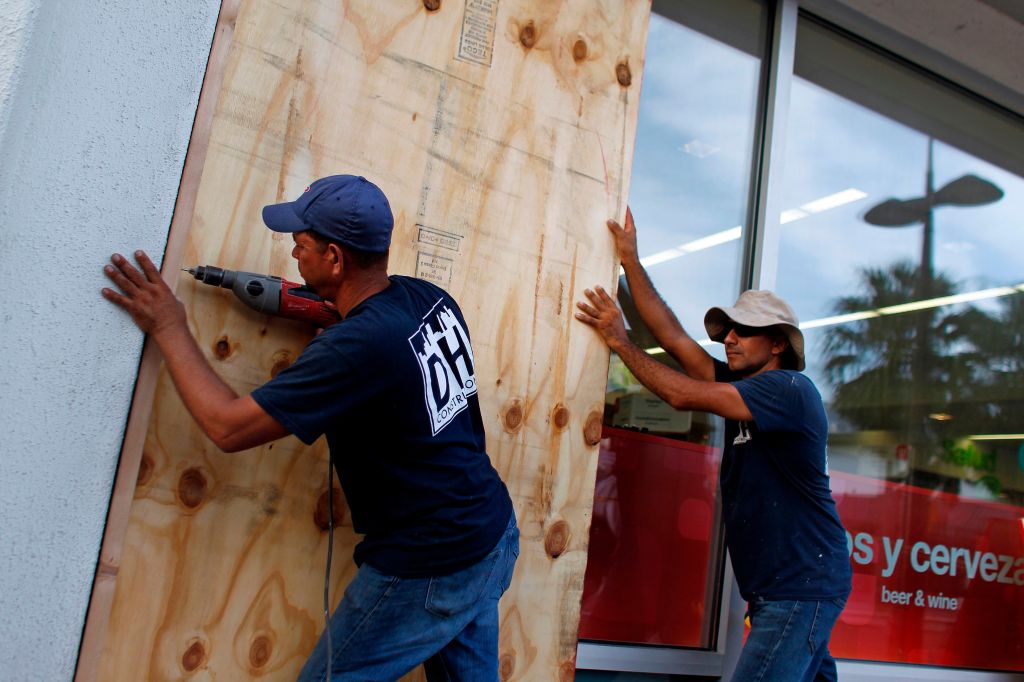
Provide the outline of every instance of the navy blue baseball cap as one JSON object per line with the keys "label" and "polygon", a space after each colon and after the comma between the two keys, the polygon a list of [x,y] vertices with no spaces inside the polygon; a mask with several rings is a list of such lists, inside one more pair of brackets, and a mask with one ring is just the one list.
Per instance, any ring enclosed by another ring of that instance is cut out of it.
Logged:
{"label": "navy blue baseball cap", "polygon": [[263,220],[271,230],[289,233],[311,230],[321,236],[359,251],[381,254],[389,249],[394,221],[389,202],[381,189],[361,176],[345,175],[333,175],[316,180],[294,201],[264,206],[262,213]]}

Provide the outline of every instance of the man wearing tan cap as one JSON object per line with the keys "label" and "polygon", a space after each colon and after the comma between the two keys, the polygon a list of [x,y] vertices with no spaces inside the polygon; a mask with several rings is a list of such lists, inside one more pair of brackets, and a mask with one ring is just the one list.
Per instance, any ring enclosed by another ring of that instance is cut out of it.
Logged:
{"label": "man wearing tan cap", "polygon": [[726,419],[725,446],[719,475],[727,542],[739,588],[747,604],[752,627],[732,678],[737,681],[788,682],[837,679],[836,664],[827,650],[831,630],[850,592],[851,576],[845,530],[838,517],[829,486],[826,451],[828,424],[821,398],[813,383],[804,374],[804,343],[794,312],[782,299],[768,291],[745,291],[733,307],[712,307],[705,316],[705,327],[712,340],[724,343],[727,362],[717,361],[689,336],[657,292],[638,259],[635,226],[628,208],[624,227],[609,221],[632,297],[642,319],[662,347],[683,366],[684,374],[661,364],[628,339],[621,315],[612,297],[601,287],[584,291],[589,302],[578,302],[577,318],[595,329],[641,383],[676,409],[708,411]]}

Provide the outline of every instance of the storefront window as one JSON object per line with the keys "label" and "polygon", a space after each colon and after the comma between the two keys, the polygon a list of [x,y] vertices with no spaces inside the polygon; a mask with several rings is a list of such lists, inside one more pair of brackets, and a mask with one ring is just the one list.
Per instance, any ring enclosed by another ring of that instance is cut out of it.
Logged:
{"label": "storefront window", "polygon": [[833,491],[849,537],[855,589],[833,633],[831,652],[839,658],[1014,671],[1024,670],[1024,470],[1024,235],[1024,123],[803,18],[799,26],[784,162],[786,210],[780,217],[776,289],[799,313],[807,343],[808,373],[822,392],[830,418],[829,458]]}
{"label": "storefront window", "polygon": [[[747,219],[758,112],[757,102],[766,20],[762,3],[748,0],[708,3],[695,1],[655,3],[649,32],[630,197],[642,259],[660,293],[694,338],[704,339],[703,316],[708,307],[731,303],[739,291],[744,223]],[[614,355],[609,374],[604,438],[601,449],[579,635],[581,639],[705,648],[712,646],[723,560],[717,499],[717,473],[722,437],[722,422],[712,415],[675,411],[641,386]],[[673,364],[638,318],[623,279],[618,296],[634,341],[668,364]]]}

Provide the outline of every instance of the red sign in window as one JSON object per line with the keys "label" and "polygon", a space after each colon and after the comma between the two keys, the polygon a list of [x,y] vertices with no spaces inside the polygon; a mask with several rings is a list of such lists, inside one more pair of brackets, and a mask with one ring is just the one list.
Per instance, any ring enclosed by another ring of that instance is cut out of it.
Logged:
{"label": "red sign in window", "polygon": [[832,472],[832,490],[852,544],[853,592],[833,631],[831,650],[834,657],[969,668],[1024,671],[1024,508],[969,499],[956,495],[842,473]]}
{"label": "red sign in window", "polygon": [[[1024,671],[1024,509],[833,471],[831,481],[840,516],[848,531],[854,577],[852,594],[832,633],[831,652],[837,658],[996,670]],[[716,596],[709,585],[709,572],[719,553],[714,542],[718,525],[714,511],[719,453],[714,449],[670,439],[607,427],[601,450],[579,635],[583,639],[696,647],[708,647],[709,610]]]}
{"label": "red sign in window", "polygon": [[695,647],[707,646],[704,624],[714,597],[708,586],[708,568],[718,524],[715,508],[719,455],[717,449],[622,429],[606,428],[601,446],[580,622],[579,637],[585,639]]}

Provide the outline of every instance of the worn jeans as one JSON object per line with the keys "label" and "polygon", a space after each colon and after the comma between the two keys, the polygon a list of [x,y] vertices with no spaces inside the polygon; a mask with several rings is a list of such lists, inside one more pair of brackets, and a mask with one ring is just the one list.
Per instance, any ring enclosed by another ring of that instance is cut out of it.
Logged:
{"label": "worn jeans", "polygon": [[758,599],[748,605],[751,627],[731,682],[834,682],[838,679],[835,661],[828,652],[828,644],[832,628],[845,604],[845,599],[817,601],[769,601]]}
{"label": "worn jeans", "polygon": [[[330,682],[385,682],[396,679],[423,662],[429,682],[461,680],[473,682],[498,682],[498,601],[510,583],[519,548],[519,534],[514,516],[493,551],[476,564],[453,574],[434,578],[402,578],[386,575],[365,564],[359,569],[330,621],[333,660]],[[326,678],[327,636],[322,635],[299,675],[298,682],[324,682]]]}

